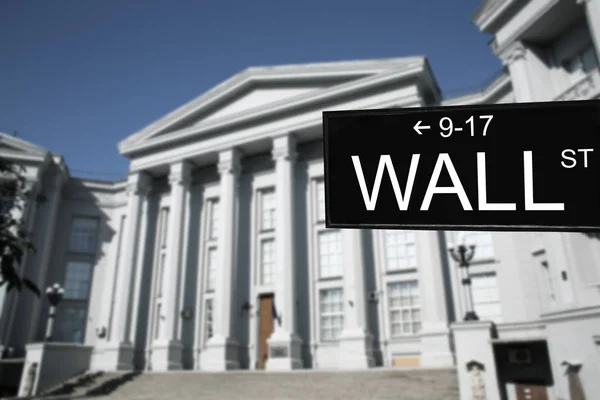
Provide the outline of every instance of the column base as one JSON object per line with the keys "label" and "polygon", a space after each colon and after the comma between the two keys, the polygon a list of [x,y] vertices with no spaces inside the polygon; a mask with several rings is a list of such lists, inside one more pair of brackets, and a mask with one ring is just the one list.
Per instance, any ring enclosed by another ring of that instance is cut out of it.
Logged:
{"label": "column base", "polygon": [[238,344],[235,340],[221,336],[214,336],[208,340],[205,350],[201,353],[200,360],[200,366],[201,370],[212,371],[222,371],[239,369],[238,350]]}
{"label": "column base", "polygon": [[455,359],[453,351],[452,352],[450,330],[446,325],[432,326],[428,327],[426,324],[420,334],[421,350],[420,365],[423,367],[431,367],[435,368],[442,367],[453,367],[455,364]]}
{"label": "column base", "polygon": [[134,349],[132,343],[120,343],[111,342],[107,343],[101,344],[94,348],[90,369],[98,371],[114,371],[133,370]]}
{"label": "column base", "polygon": [[303,366],[303,362],[301,356],[301,344],[302,342],[300,338],[281,329],[276,328],[272,335],[266,340],[269,347],[269,357],[264,368],[269,371],[285,371],[295,369],[301,369]]}
{"label": "column base", "polygon": [[367,369],[374,366],[373,349],[373,339],[371,334],[367,331],[359,328],[360,329],[344,329],[339,338],[339,369]]}
{"label": "column base", "polygon": [[163,341],[159,340],[152,343],[151,366],[151,371],[182,370],[182,346],[180,342],[176,341]]}

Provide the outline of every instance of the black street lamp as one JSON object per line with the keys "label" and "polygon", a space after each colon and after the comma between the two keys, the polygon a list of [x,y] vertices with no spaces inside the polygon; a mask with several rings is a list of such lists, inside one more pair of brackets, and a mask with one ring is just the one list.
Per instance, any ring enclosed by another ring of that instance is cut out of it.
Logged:
{"label": "black street lamp", "polygon": [[467,246],[462,244],[454,248],[450,248],[449,250],[452,257],[455,261],[459,263],[459,267],[461,272],[462,283],[465,288],[466,312],[464,319],[464,321],[477,321],[479,319],[474,309],[471,286],[471,281],[469,273],[469,269],[470,263],[473,258],[475,251],[475,246],[473,245]]}
{"label": "black street lamp", "polygon": [[56,308],[61,301],[64,295],[64,289],[57,283],[53,284],[55,285],[49,286],[46,290],[46,294],[48,298],[50,305],[47,327],[46,331],[45,340],[47,342],[51,340],[54,319],[56,314]]}

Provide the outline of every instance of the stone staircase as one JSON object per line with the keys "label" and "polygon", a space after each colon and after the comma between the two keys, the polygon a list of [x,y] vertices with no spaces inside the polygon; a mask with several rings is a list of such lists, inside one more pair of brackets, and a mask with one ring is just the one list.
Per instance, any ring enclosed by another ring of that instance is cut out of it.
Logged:
{"label": "stone staircase", "polygon": [[90,373],[76,378],[47,393],[41,398],[79,398],[105,400],[138,400],[161,400],[172,398],[180,400],[229,399],[263,400],[268,399],[293,400],[297,399],[364,400],[388,399],[411,400],[459,400],[459,393],[457,375],[455,369],[373,369],[366,371],[336,372],[314,371],[272,372],[242,371],[238,372],[212,373],[193,371],[154,373]]}

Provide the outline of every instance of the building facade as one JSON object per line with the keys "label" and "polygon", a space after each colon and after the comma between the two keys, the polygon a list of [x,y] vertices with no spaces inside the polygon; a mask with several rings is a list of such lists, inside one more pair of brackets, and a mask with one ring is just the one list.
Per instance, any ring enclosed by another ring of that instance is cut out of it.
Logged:
{"label": "building facade", "polygon": [[[444,99],[425,57],[254,68],[247,69],[119,143],[119,151],[131,161],[128,178],[121,182],[93,181],[71,177],[63,158],[7,134],[0,138],[0,155],[25,165],[28,183],[48,201],[29,204],[22,216],[33,233],[37,252],[26,259],[22,272],[44,288],[57,281],[66,289],[53,330],[53,340],[93,345],[92,369],[194,370],[404,367],[443,367],[457,365],[450,324],[461,320],[467,309],[457,265],[449,256],[448,249],[463,240],[478,246],[471,271],[474,307],[481,319],[494,321],[499,342],[545,340],[555,379],[552,392],[557,399],[569,392],[562,363],[583,365],[580,374],[586,390],[600,391],[594,377],[600,369],[600,240],[583,234],[545,233],[340,230],[325,228],[322,146],[322,110],[334,110],[572,100],[600,98],[599,46],[600,42],[600,0],[486,0],[473,20],[483,32],[494,34],[491,46],[504,65],[504,72],[481,92]],[[0,344],[22,354],[27,343],[44,340],[48,306],[28,292],[7,294],[0,291]]]}

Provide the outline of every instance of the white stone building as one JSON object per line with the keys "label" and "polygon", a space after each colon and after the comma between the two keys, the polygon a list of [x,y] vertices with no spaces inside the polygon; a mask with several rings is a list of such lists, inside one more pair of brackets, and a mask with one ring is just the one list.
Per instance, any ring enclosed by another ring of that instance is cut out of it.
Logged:
{"label": "white stone building", "polygon": [[[93,345],[90,369],[204,370],[245,369],[343,368],[456,366],[461,371],[465,358],[455,351],[454,331],[471,327],[458,324],[466,310],[458,269],[446,251],[456,240],[455,234],[421,231],[331,230],[324,227],[321,112],[327,110],[479,104],[600,98],[598,51],[600,44],[600,0],[486,0],[473,19],[482,31],[495,35],[491,45],[506,70],[483,91],[456,98],[443,98],[426,58],[420,57],[247,69],[119,143],[119,151],[132,162],[126,182],[100,182],[71,177],[63,158],[9,135],[0,136],[0,156],[26,164],[29,183],[49,200],[42,204],[30,204],[23,215],[33,232],[38,253],[27,258],[23,272],[43,287],[58,281],[66,288],[53,333],[54,340]],[[600,240],[582,234],[474,233],[465,234],[478,248],[471,274],[475,308],[481,320],[495,322],[494,336],[481,352],[481,363],[494,364],[494,348],[516,344],[526,359],[546,345],[552,377],[545,384],[552,399],[569,395],[564,363],[581,365],[580,378],[587,393],[600,393]],[[43,340],[49,306],[27,292],[6,295],[0,291],[0,345],[15,348],[15,357],[23,354],[26,344]],[[534,381],[545,373],[522,372]],[[506,389],[515,380],[514,376],[499,384]]]}

